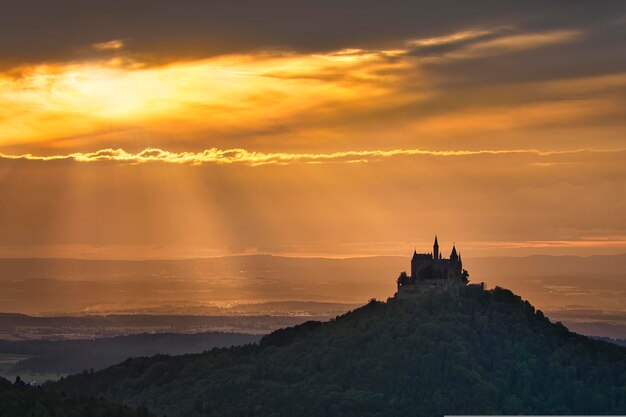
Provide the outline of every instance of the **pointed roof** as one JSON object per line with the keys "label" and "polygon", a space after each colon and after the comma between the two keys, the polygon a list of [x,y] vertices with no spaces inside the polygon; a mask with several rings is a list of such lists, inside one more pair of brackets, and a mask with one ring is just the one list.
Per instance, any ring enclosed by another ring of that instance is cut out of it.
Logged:
{"label": "pointed roof", "polygon": [[454,244],[453,247],[450,257],[450,259],[458,259],[458,255]]}
{"label": "pointed roof", "polygon": [[435,235],[434,246],[438,246],[438,242],[437,235]]}

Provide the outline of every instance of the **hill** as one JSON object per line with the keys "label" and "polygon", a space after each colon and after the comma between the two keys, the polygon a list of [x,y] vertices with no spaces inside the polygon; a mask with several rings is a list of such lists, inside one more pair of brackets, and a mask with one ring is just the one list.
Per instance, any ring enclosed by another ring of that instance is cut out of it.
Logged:
{"label": "hill", "polygon": [[373,301],[363,307],[325,323],[311,322],[277,331],[263,338],[260,344],[213,350],[204,354],[131,359],[102,371],[67,377],[49,388],[99,396],[131,405],[145,405],[154,412],[171,416],[429,416],[447,414],[624,414],[626,410],[626,349],[572,333],[560,324],[553,324],[539,311],[508,290],[497,288],[488,292],[468,292],[456,300],[443,293],[418,302],[390,300],[386,303]]}
{"label": "hill", "polygon": [[[142,334],[93,339],[59,340],[0,341],[0,376],[11,377],[19,375],[26,381],[46,379],[55,379],[54,375],[60,375],[80,372],[86,369],[101,369],[123,361],[129,357],[148,356],[159,354],[176,354],[199,353],[215,347],[225,347],[257,342],[261,336],[248,334],[234,333],[209,332],[205,333],[184,334],[168,333]],[[20,359],[12,364],[8,363],[11,356]]]}
{"label": "hill", "polygon": [[145,409],[133,409],[127,406],[113,404],[105,400],[60,394],[46,391],[39,387],[32,387],[18,381],[12,384],[7,380],[0,377],[0,417],[30,416],[35,417],[84,417],[88,416],[109,417],[150,417],[154,415]]}

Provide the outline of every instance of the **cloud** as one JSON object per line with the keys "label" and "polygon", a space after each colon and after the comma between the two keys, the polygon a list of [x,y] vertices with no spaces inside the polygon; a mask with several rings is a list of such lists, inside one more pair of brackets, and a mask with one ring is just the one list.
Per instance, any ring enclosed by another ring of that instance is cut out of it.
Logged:
{"label": "cloud", "polygon": [[425,59],[474,59],[487,57],[493,55],[500,55],[514,54],[520,51],[530,50],[577,41],[583,38],[585,34],[582,30],[558,30],[534,32],[522,32],[511,26],[499,27],[501,28],[467,30],[431,38],[418,39],[407,42],[408,49],[405,54]]}
{"label": "cloud", "polygon": [[[481,61],[498,55],[540,50],[581,39],[581,31],[553,31],[525,33],[505,27],[447,33],[436,37],[420,38],[377,49],[350,48],[310,54],[285,50],[261,51],[245,55],[228,55],[207,59],[183,61],[157,67],[111,48],[113,55],[81,62],[33,65],[0,74],[0,144],[26,151],[35,146],[85,143],[86,147],[125,147],[139,135],[148,138],[143,147],[171,147],[171,142],[189,142],[194,149],[205,148],[207,139],[215,147],[257,147],[262,144],[279,148],[296,143],[313,145],[333,140],[339,148],[354,147],[359,140],[378,147],[376,135],[403,137],[407,143],[418,137],[430,148],[434,136],[472,132],[474,136],[500,131],[548,126],[590,124],[599,119],[623,120],[623,100],[619,92],[626,87],[622,73],[551,80],[532,80],[521,84],[514,78],[534,65],[531,61],[508,72],[509,82],[487,82],[503,76],[483,67],[478,76],[468,76],[458,61]],[[96,143],[110,131],[119,131],[118,142]],[[606,93],[606,78],[610,78],[615,93]],[[120,41],[107,41],[102,48],[118,47]],[[433,63],[433,48],[440,48]],[[405,142],[390,145],[405,147]],[[565,87],[556,89],[557,81]],[[477,148],[494,146],[479,144]]]}
{"label": "cloud", "polygon": [[441,33],[456,32],[470,28],[509,25],[526,30],[541,31],[563,27],[585,26],[593,22],[612,20],[624,15],[626,7],[620,0],[591,3],[581,0],[554,3],[541,1],[512,2],[508,1],[482,0],[469,3],[450,0],[433,0],[410,2],[395,0],[381,4],[374,0],[317,1],[297,0],[272,0],[251,3],[240,0],[217,0],[209,2],[182,0],[175,2],[164,0],[136,0],[132,2],[120,0],[70,0],[62,3],[52,2],[17,2],[6,8],[0,16],[0,55],[6,63],[70,60],[89,54],[86,46],[112,39],[127,39],[127,48],[158,62],[205,58],[223,54],[241,53],[274,47],[302,52],[323,52],[350,47],[366,48],[407,39],[438,37]]}
{"label": "cloud", "polygon": [[3,145],[36,143],[78,135],[92,135],[115,124],[158,128],[159,124],[176,121],[179,133],[199,129],[237,132],[264,129],[280,120],[298,120],[301,114],[325,113],[343,103],[355,108],[368,106],[364,99],[373,99],[389,93],[391,77],[377,75],[377,70],[398,67],[406,64],[385,61],[383,52],[348,51],[340,50],[329,54],[263,53],[252,55],[232,55],[205,60],[181,62],[161,67],[150,67],[137,60],[101,59],[77,63],[49,64],[21,68],[19,72],[0,73],[0,135]]}
{"label": "cloud", "polygon": [[109,40],[111,41],[100,42],[92,44],[92,46],[94,49],[102,51],[107,50],[115,50],[122,49],[124,46],[124,42],[121,40]]}
{"label": "cloud", "polygon": [[[363,163],[379,159],[406,156],[456,157],[479,156],[515,155],[522,154],[538,157],[544,157],[598,153],[626,153],[626,149],[620,150],[603,151],[586,149],[567,151],[542,151],[530,149],[496,150],[483,150],[473,151],[461,150],[433,151],[418,149],[373,150],[349,151],[326,153],[297,153],[275,152],[271,153],[250,151],[245,149],[229,149],[223,150],[215,148],[207,149],[200,152],[172,152],[155,148],[151,148],[135,153],[128,152],[122,149],[105,149],[92,152],[78,152],[65,155],[59,155],[39,156],[30,154],[16,155],[0,154],[0,158],[8,160],[44,161],[73,160],[77,162],[92,162],[109,161],[136,164],[160,162],[174,164],[190,164],[194,165],[211,164],[242,164],[256,166],[272,164],[285,165],[300,163],[331,163],[335,162],[352,163]],[[562,162],[535,162],[541,166],[555,165]]]}
{"label": "cloud", "polygon": [[481,242],[481,244],[490,247],[494,247],[508,249],[533,248],[592,248],[596,247],[603,248],[609,247],[626,248],[626,239],[613,239],[602,238],[598,239],[595,239],[567,241],[563,240],[554,241],[550,240],[518,242]]}
{"label": "cloud", "polygon": [[578,30],[558,30],[535,33],[520,33],[503,36],[493,36],[491,39],[483,40],[476,42],[469,48],[467,52],[470,57],[482,56],[492,54],[509,54],[520,50],[533,49],[547,46],[575,41],[583,37],[584,33]]}
{"label": "cloud", "polygon": [[488,40],[501,37],[505,33],[511,32],[511,28],[503,28],[501,29],[490,30],[482,29],[468,30],[440,36],[429,38],[419,39],[413,40],[408,42],[409,50],[409,55],[424,57],[441,55],[460,50],[479,43],[483,43]]}

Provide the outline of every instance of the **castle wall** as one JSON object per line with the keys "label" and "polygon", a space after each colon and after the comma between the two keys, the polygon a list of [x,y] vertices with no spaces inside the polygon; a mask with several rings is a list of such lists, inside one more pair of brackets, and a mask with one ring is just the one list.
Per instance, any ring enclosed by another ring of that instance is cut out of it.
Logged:
{"label": "castle wall", "polygon": [[461,290],[465,285],[462,281],[458,280],[438,279],[440,280],[433,280],[415,281],[414,283],[406,284],[398,286],[398,289],[395,295],[396,299],[417,299],[423,296],[437,292],[446,292],[455,295],[460,294]]}
{"label": "castle wall", "polygon": [[411,277],[415,279],[424,278],[424,272],[432,271],[432,277],[427,276],[426,279],[435,278],[452,279],[461,278],[462,268],[460,263],[451,261],[448,259],[432,259],[422,258],[421,255],[417,255],[421,257],[413,257],[411,264]]}

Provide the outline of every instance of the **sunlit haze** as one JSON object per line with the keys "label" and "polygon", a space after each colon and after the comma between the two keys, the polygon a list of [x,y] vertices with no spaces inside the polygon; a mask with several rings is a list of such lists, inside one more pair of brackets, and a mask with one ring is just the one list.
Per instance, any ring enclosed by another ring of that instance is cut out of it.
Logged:
{"label": "sunlit haze", "polygon": [[[49,23],[34,19],[42,38],[32,38],[9,22],[29,12],[20,5],[0,19],[13,39],[0,42],[0,181],[3,197],[0,204],[0,257],[131,258],[184,258],[258,253],[308,257],[322,256],[406,255],[413,247],[427,245],[434,234],[461,242],[467,256],[546,254],[605,254],[626,252],[626,141],[626,64],[623,37],[626,21],[619,6],[609,3],[590,14],[578,1],[551,8],[493,6],[489,14],[462,7],[388,8],[395,24],[387,26],[364,9],[358,17],[347,17],[343,6],[306,6],[308,21],[292,6],[271,2],[267,9],[253,5],[228,29],[218,19],[193,29],[194,14],[212,13],[196,4],[170,17],[169,6],[161,5],[140,19],[135,8],[121,14],[116,3],[106,10],[87,3],[71,25],[61,11],[44,6]],[[274,19],[272,9],[286,7],[272,31],[265,26]],[[448,15],[444,24],[434,26],[430,17]],[[335,12],[349,21],[323,20]],[[71,26],[54,33],[55,21]],[[225,6],[222,12],[231,18],[235,10]]]}
{"label": "sunlit haze", "polygon": [[449,415],[626,415],[626,0],[549,0],[22,0],[3,3],[0,13],[0,416],[199,417],[219,416],[426,417]]}

